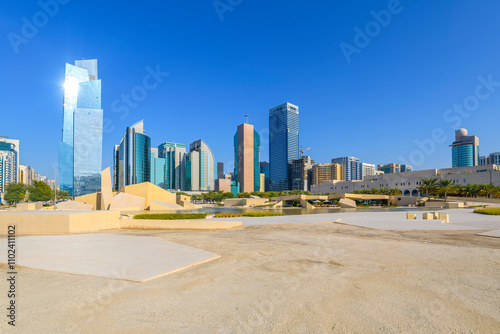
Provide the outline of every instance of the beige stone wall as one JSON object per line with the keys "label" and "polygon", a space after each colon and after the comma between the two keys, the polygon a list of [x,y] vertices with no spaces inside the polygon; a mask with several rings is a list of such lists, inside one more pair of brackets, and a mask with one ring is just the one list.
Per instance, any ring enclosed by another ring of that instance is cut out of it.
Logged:
{"label": "beige stone wall", "polygon": [[145,206],[146,208],[150,206],[152,200],[158,200],[173,203],[177,203],[177,199],[176,194],[167,191],[149,182],[145,182],[140,184],[130,185],[123,188],[122,191],[128,194],[144,197],[146,201]]}
{"label": "beige stone wall", "polygon": [[95,193],[86,195],[83,196],[75,197],[74,201],[79,202],[85,204],[90,204],[94,206],[95,207],[91,210],[101,210],[101,197],[100,193]]}
{"label": "beige stone wall", "polygon": [[121,221],[121,228],[126,229],[144,229],[167,230],[206,230],[229,229],[242,226],[242,221],[220,221],[208,219],[204,220],[153,220],[131,219],[125,219]]}
{"label": "beige stone wall", "polygon": [[14,212],[10,213],[0,213],[0,234],[8,234],[8,226],[12,225],[16,225],[16,235],[39,234],[58,234],[81,233],[120,228],[120,213],[109,211],[92,211],[82,212],[60,211],[51,212],[49,211],[41,211],[34,213],[18,213]]}

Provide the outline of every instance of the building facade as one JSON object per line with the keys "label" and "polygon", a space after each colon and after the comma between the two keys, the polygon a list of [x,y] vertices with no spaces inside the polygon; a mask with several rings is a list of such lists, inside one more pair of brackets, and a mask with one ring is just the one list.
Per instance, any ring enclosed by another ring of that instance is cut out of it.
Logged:
{"label": "building facade", "polygon": [[264,191],[270,191],[270,184],[269,186],[270,181],[269,176],[270,178],[270,172],[269,163],[264,161],[265,162],[260,162],[260,168],[261,174],[264,174],[265,180],[265,184]]}
{"label": "building facade", "polygon": [[343,180],[349,181],[354,180],[362,180],[362,171],[360,161],[358,158],[352,157],[343,157],[339,158],[335,158],[330,162],[342,165]]}
{"label": "building facade", "polygon": [[247,123],[243,123],[237,127],[237,131],[234,137],[234,155],[235,159],[234,164],[234,179],[240,186],[240,190],[243,192],[249,192],[260,191],[260,136],[255,130],[253,125]]}
{"label": "building facade", "polygon": [[290,178],[289,176],[290,184],[289,189],[294,190],[310,191],[310,189],[313,177],[312,173],[312,168],[315,162],[309,156],[305,156],[298,159],[292,160],[289,164]]}
{"label": "building facade", "polygon": [[486,165],[491,164],[500,165],[500,152],[497,152],[493,153],[488,156],[480,156],[479,159],[479,165]]}
{"label": "building facade", "polygon": [[299,158],[299,107],[290,103],[286,103],[269,110],[269,152],[270,174],[270,191],[283,191],[289,189],[289,173],[288,169],[290,160],[291,161]]}
{"label": "building facade", "polygon": [[158,146],[158,154],[159,158],[165,159],[165,174],[164,189],[179,190],[187,190],[186,181],[186,145],[172,142],[165,142]]}
{"label": "building facade", "polygon": [[118,156],[118,164],[115,163],[114,175],[118,175],[118,186],[115,185],[115,189],[119,190],[126,186],[150,181],[151,153],[151,139],[145,134],[144,127],[144,121],[142,120],[127,128],[126,132],[121,141],[117,153],[115,148],[114,156]]}
{"label": "building facade", "polygon": [[5,191],[5,186],[10,183],[14,183],[19,182],[19,140],[15,140],[7,138],[0,137],[0,194],[3,194]]}
{"label": "building facade", "polygon": [[342,180],[343,174],[342,165],[338,164],[331,163],[329,164],[317,164],[312,167],[312,185],[319,185],[325,181],[338,180]]}
{"label": "building facade", "polygon": [[412,166],[408,165],[391,163],[390,164],[382,165],[378,165],[378,171],[382,171],[386,174],[395,173],[405,172],[409,172],[413,170]]}
{"label": "building facade", "polygon": [[36,174],[35,170],[28,165],[19,165],[19,178],[18,182],[25,184],[29,186],[33,184],[33,181],[36,181],[37,174]]}
{"label": "building facade", "polygon": [[59,155],[59,182],[61,190],[68,191],[69,195],[75,197],[100,191],[100,181],[102,161],[103,110],[101,108],[101,80],[98,79],[97,60],[77,60],[74,65],[66,64],[63,106],[63,122],[62,139],[59,143],[58,149]]}
{"label": "building facade", "polygon": [[455,185],[480,184],[485,184],[490,183],[496,186],[500,186],[500,166],[496,165],[489,165],[487,166],[480,166],[438,169],[386,174],[371,176],[362,181],[325,181],[318,185],[312,187],[312,194],[337,193],[351,193],[355,190],[365,190],[385,188],[397,188],[401,190],[404,196],[418,196],[419,192],[418,188],[422,185],[422,179],[427,178],[435,178],[439,180],[451,180]]}
{"label": "building facade", "polygon": [[361,168],[362,174],[361,179],[363,179],[368,176],[371,176],[376,174],[376,169],[374,164],[362,163],[361,164]]}
{"label": "building facade", "polygon": [[151,148],[151,156],[150,160],[151,164],[150,169],[150,181],[151,183],[160,187],[164,189],[170,189],[166,187],[166,158],[159,158],[158,152],[158,148]]}
{"label": "building facade", "polygon": [[200,139],[190,144],[190,151],[186,158],[186,167],[185,171],[186,179],[186,191],[215,191],[215,181],[217,174],[217,169],[215,163],[214,156],[211,149],[204,141]]}
{"label": "building facade", "polygon": [[468,136],[468,131],[464,128],[455,131],[455,140],[450,147],[452,147],[452,167],[462,167],[479,166],[479,138],[476,136]]}

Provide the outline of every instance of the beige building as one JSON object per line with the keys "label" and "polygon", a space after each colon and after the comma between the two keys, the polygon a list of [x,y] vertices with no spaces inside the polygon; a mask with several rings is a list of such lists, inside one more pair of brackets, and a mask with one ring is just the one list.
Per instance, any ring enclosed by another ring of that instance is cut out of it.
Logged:
{"label": "beige building", "polygon": [[399,188],[405,196],[419,196],[418,188],[421,184],[421,180],[425,178],[435,178],[439,180],[449,180],[457,185],[478,184],[484,184],[491,183],[496,186],[500,186],[500,166],[496,165],[488,165],[486,166],[462,167],[454,168],[436,169],[398,173],[392,173],[379,175],[369,176],[363,181],[324,181],[320,184],[314,185],[311,190],[312,194],[339,193],[351,193],[355,190],[375,189],[386,188]]}
{"label": "beige building", "polygon": [[338,180],[342,180],[342,165],[334,163],[330,163],[326,164],[317,164],[312,167],[313,180],[312,185],[318,185],[325,181]]}
{"label": "beige building", "polygon": [[215,180],[215,190],[216,192],[223,191],[224,193],[229,192],[231,192],[231,180],[227,178],[223,178],[225,179],[219,179]]}
{"label": "beige building", "polygon": [[250,192],[259,191],[261,187],[260,173],[260,169],[259,165],[260,161],[260,137],[254,129],[253,125],[247,123],[243,123],[237,127],[237,131],[235,135],[235,179],[240,185],[240,192]]}
{"label": "beige building", "polygon": [[258,191],[262,192],[265,192],[265,175],[266,174],[262,173],[260,175],[260,190]]}

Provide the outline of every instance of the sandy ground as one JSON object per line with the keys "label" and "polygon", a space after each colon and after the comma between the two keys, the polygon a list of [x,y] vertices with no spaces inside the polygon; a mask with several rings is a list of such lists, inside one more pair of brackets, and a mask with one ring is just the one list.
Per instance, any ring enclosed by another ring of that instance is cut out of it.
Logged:
{"label": "sandy ground", "polygon": [[[15,330],[7,326],[5,315],[0,324],[0,332],[37,333],[353,333],[500,333],[500,239],[474,235],[478,231],[383,231],[339,224],[298,224],[294,225],[255,226],[226,231],[117,231],[112,233],[157,237],[222,255],[220,259],[147,283],[137,283],[56,273],[23,268],[18,276],[18,318]],[[3,278],[0,284],[0,307],[5,310],[7,285]],[[3,274],[7,271],[4,265],[0,270]]]}

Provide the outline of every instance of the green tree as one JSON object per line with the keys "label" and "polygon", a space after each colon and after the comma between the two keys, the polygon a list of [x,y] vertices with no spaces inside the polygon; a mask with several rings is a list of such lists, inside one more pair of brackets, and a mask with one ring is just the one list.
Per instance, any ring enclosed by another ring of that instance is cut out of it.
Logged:
{"label": "green tree", "polygon": [[4,199],[9,202],[18,202],[23,201],[26,195],[27,187],[25,184],[21,183],[9,183],[8,185],[7,183],[5,190]]}
{"label": "green tree", "polygon": [[64,200],[70,198],[69,193],[68,191],[57,190],[57,193],[56,198],[59,200]]}
{"label": "green tree", "polygon": [[389,195],[393,196],[397,196],[402,195],[402,193],[400,189],[396,188],[390,188],[389,191]]}
{"label": "green tree", "polygon": [[447,198],[449,193],[453,191],[455,187],[454,186],[452,181],[448,180],[440,180],[438,184],[437,183],[437,188],[436,188],[439,193],[444,194],[445,200],[445,202],[447,202]]}
{"label": "green tree", "polygon": [[33,202],[42,201],[47,201],[52,199],[53,193],[53,192],[49,185],[42,181],[35,181],[32,187],[29,188],[29,200]]}
{"label": "green tree", "polygon": [[494,192],[495,192],[496,188],[493,184],[489,183],[487,184],[482,184],[479,186],[480,188],[481,195],[486,196],[484,197],[490,198]]}
{"label": "green tree", "polygon": [[426,193],[428,197],[436,190],[438,180],[434,178],[429,178],[431,179],[423,178],[425,179],[421,179],[421,181],[422,185],[418,187],[418,190],[422,193]]}

